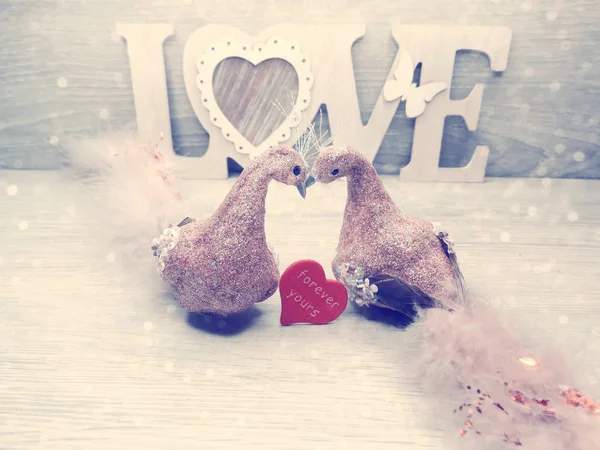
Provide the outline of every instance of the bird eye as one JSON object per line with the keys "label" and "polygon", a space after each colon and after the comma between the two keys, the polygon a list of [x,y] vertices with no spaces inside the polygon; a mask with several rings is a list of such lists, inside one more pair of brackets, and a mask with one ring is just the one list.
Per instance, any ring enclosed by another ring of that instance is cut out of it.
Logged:
{"label": "bird eye", "polygon": [[331,173],[331,175],[335,176],[338,175],[339,171],[339,169],[334,169]]}
{"label": "bird eye", "polygon": [[293,168],[293,172],[295,176],[298,176],[300,174],[301,170],[300,166],[296,166]]}

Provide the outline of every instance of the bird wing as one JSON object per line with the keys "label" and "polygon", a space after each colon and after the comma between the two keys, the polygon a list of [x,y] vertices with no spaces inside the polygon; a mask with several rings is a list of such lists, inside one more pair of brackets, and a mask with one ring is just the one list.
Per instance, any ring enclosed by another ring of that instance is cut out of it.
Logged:
{"label": "bird wing", "polygon": [[453,247],[454,246],[453,242],[446,231],[434,225],[434,232],[440,241],[442,248],[449,260],[452,266],[452,270],[454,274],[455,281],[456,281],[462,295],[461,301],[464,301],[466,293],[466,286],[464,277],[459,266],[457,256]]}
{"label": "bird wing", "polygon": [[195,219],[189,218],[191,217],[187,217],[181,221],[177,226],[179,227],[183,227],[183,226],[188,224],[191,223],[195,222]]}
{"label": "bird wing", "polygon": [[[424,292],[419,287],[410,284],[395,276],[383,273],[366,276],[363,285],[364,296],[373,297],[370,301],[367,297],[365,303],[387,308],[401,313],[412,319],[416,318],[419,310],[437,307],[452,310],[451,308],[442,304],[437,300]],[[434,232],[441,244],[443,250],[451,264],[453,273],[459,292],[459,296],[456,300],[464,303],[466,294],[465,280],[459,266],[457,257],[453,247],[453,242],[446,231],[435,227]]]}
{"label": "bird wing", "polygon": [[401,313],[412,319],[417,316],[418,310],[435,307],[439,306],[437,301],[416,286],[407,283],[397,277],[383,273],[367,277],[369,281],[369,286],[376,286],[374,293],[374,304],[378,306],[387,308]]}

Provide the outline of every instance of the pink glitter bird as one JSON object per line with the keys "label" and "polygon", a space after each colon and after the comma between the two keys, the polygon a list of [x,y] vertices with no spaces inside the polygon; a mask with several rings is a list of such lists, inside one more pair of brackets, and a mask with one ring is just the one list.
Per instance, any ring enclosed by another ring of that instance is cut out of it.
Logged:
{"label": "pink glitter bird", "polygon": [[422,333],[422,344],[414,360],[418,374],[430,392],[435,392],[441,403],[455,397],[457,386],[465,390],[466,401],[454,410],[456,426],[452,433],[463,438],[458,446],[462,448],[492,449],[517,446],[527,446],[532,449],[587,450],[597,449],[600,441],[600,404],[577,390],[564,386],[567,377],[565,364],[552,358],[532,358],[525,349],[519,336],[511,332],[494,311],[468,293],[448,234],[424,220],[406,215],[398,209],[386,191],[373,166],[362,154],[349,147],[331,147],[322,151],[315,161],[311,175],[319,182],[328,183],[345,176],[348,183],[348,198],[336,256],[333,262],[334,275],[348,288],[350,298],[360,305],[374,305],[395,310],[421,322],[419,327],[412,327],[410,331]]}
{"label": "pink glitter bird", "polygon": [[275,258],[268,247],[265,234],[265,201],[269,184],[273,180],[290,185],[296,185],[303,197],[307,168],[301,155],[290,147],[274,147],[252,161],[243,172],[216,212],[210,218],[200,221],[187,218],[177,225],[166,228],[160,236],[154,239],[152,248],[158,259],[158,270],[162,277],[170,286],[176,298],[184,309],[191,312],[213,313],[226,316],[246,310],[254,304],[265,300],[274,294],[278,286],[279,274]]}
{"label": "pink glitter bird", "polygon": [[407,215],[400,211],[391,199],[372,164],[359,152],[349,147],[330,147],[319,155],[314,164],[312,173],[317,182],[328,183],[346,176],[348,183],[348,198],[336,256],[333,262],[333,270],[337,279],[345,284],[351,299],[359,305],[374,305],[395,310],[414,318],[418,307],[427,307],[444,305],[450,309],[456,301],[462,301],[463,292],[462,287],[463,280],[453,248],[453,244],[446,233],[425,220]]}

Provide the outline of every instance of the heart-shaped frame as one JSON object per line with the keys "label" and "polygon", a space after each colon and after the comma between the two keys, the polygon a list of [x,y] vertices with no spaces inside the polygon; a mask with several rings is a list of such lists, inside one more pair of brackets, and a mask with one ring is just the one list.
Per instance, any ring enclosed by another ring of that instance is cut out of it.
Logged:
{"label": "heart-shaped frame", "polygon": [[[271,147],[289,139],[293,128],[299,124],[302,112],[310,105],[310,91],[314,82],[308,58],[300,52],[299,44],[272,36],[266,43],[252,45],[246,42],[240,42],[232,38],[209,46],[204,54],[200,55],[196,64],[198,73],[196,79],[196,84],[202,95],[202,105],[208,110],[212,123],[220,129],[225,139],[233,143],[237,151],[248,155],[252,159]],[[281,59],[289,63],[295,69],[298,79],[298,93],[295,103],[283,122],[272,132],[268,138],[256,146],[247,140],[229,121],[218,104],[213,90],[213,73],[220,62],[226,59],[236,57],[246,60],[256,66],[262,62],[274,58]]]}

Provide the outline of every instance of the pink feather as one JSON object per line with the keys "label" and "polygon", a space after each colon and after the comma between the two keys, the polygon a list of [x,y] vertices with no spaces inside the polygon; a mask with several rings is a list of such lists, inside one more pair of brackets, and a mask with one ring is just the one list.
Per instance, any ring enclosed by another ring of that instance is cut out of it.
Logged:
{"label": "pink feather", "polygon": [[468,293],[465,306],[453,305],[454,313],[439,308],[421,311],[419,323],[415,327],[418,332],[421,349],[417,364],[418,373],[424,381],[427,389],[443,400],[456,398],[457,388],[462,391],[457,402],[448,414],[452,415],[455,426],[450,432],[456,436],[458,448],[492,449],[523,446],[534,449],[575,450],[590,450],[599,448],[600,436],[600,404],[564,384],[571,384],[566,364],[554,355],[534,356],[525,348],[518,336],[496,312]]}
{"label": "pink feather", "polygon": [[171,223],[176,224],[185,217],[185,207],[172,175],[173,156],[161,150],[162,139],[158,134],[155,142],[146,142],[139,138],[135,132],[123,132],[99,138],[81,139],[65,139],[65,155],[69,166],[64,173],[73,181],[79,183],[84,192],[85,203],[80,206],[89,220],[90,233],[98,242],[98,250],[105,259],[108,251],[114,251],[119,267],[128,272],[139,270],[147,274],[147,280],[156,283],[155,265],[150,248],[152,239]]}

